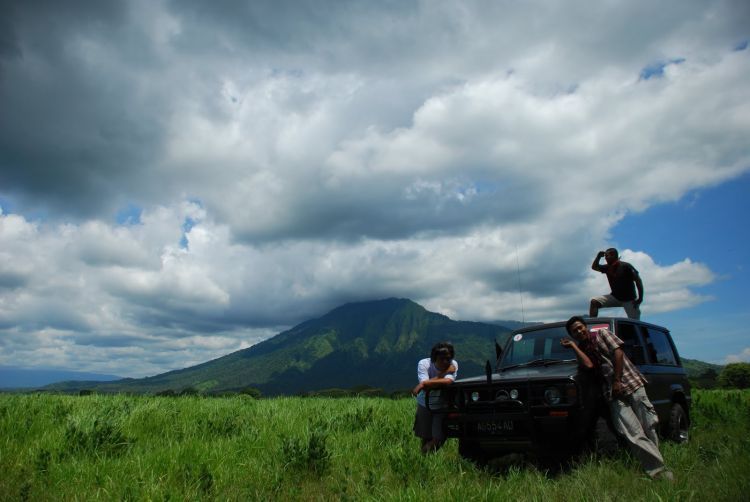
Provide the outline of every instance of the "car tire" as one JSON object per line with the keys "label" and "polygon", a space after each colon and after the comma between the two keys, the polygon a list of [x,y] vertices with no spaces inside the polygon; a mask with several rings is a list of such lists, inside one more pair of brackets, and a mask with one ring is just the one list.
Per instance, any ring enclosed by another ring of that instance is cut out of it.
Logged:
{"label": "car tire", "polygon": [[476,442],[458,438],[458,451],[460,456],[480,466],[486,465],[489,458],[486,452]]}
{"label": "car tire", "polygon": [[598,455],[609,456],[613,455],[620,449],[620,439],[607,421],[604,416],[598,416],[592,427],[589,436],[588,445],[591,452]]}
{"label": "car tire", "polygon": [[689,422],[687,414],[682,405],[678,403],[673,403],[670,414],[669,424],[667,434],[668,439],[677,443],[686,443],[689,438]]}

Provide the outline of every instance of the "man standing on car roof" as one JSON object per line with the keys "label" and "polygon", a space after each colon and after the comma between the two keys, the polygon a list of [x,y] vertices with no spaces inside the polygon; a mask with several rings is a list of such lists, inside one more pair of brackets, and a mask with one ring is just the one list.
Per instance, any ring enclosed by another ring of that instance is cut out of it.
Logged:
{"label": "man standing on car roof", "polygon": [[574,350],[581,366],[598,372],[601,378],[604,397],[608,401],[614,426],[618,433],[625,437],[633,454],[637,457],[646,473],[653,478],[661,478],[673,480],[673,474],[665,466],[659,450],[659,441],[657,433],[658,419],[656,412],[645,391],[646,379],[624,353],[622,341],[606,328],[590,331],[581,317],[575,315],[566,322],[566,330],[579,344],[566,337],[560,341],[563,346]]}
{"label": "man standing on car roof", "polygon": [[[614,248],[610,248],[605,251],[598,252],[591,266],[593,270],[606,274],[612,293],[592,298],[590,304],[590,317],[596,317],[600,308],[623,307],[629,318],[640,319],[640,306],[643,300],[644,289],[642,281],[637,270],[630,264],[619,259],[618,251]],[[601,266],[600,261],[603,256],[607,264]],[[638,294],[636,298],[636,287]]]}

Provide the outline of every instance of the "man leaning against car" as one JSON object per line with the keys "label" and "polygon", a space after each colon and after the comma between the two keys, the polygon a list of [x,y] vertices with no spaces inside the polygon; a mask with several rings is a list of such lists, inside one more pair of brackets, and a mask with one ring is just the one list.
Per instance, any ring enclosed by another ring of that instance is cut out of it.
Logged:
{"label": "man leaning against car", "polygon": [[563,346],[574,350],[580,366],[597,372],[601,378],[604,396],[609,404],[613,423],[618,433],[625,437],[633,454],[637,457],[649,477],[673,480],[673,473],[666,468],[660,451],[657,432],[658,418],[656,412],[645,391],[646,380],[625,354],[622,348],[623,342],[606,328],[589,331],[582,317],[574,316],[567,321],[566,330],[578,343],[566,337],[560,342]]}

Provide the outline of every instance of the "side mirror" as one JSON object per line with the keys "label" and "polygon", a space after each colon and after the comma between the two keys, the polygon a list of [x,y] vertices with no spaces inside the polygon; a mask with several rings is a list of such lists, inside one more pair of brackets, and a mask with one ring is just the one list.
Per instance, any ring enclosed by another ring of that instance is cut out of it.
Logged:
{"label": "side mirror", "polygon": [[503,350],[501,346],[495,340],[495,348],[496,356],[496,360],[498,363],[502,355]]}

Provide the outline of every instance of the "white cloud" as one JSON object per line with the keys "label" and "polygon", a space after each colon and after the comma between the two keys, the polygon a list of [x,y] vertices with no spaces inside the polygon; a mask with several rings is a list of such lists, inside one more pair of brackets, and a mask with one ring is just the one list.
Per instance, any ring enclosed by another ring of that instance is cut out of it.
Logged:
{"label": "white cloud", "polygon": [[731,354],[726,357],[724,364],[736,363],[741,362],[750,362],[750,347],[746,347],[740,352],[736,354]]}
{"label": "white cloud", "polygon": [[[169,369],[207,360],[247,346],[280,330],[281,326],[315,316],[343,302],[395,296],[410,297],[430,308],[459,319],[488,320],[524,317],[528,320],[552,320],[586,310],[589,296],[600,293],[607,286],[603,277],[580,266],[581,256],[550,253],[553,237],[531,240],[507,230],[486,229],[465,236],[387,241],[370,239],[352,243],[298,241],[256,246],[232,241],[229,229],[206,218],[197,221],[187,234],[187,249],[177,245],[185,209],[195,207],[188,204],[173,209],[161,208],[144,212],[140,225],[115,226],[98,222],[37,227],[27,222],[25,226],[35,231],[1,235],[10,249],[18,249],[11,259],[25,258],[36,265],[28,270],[24,287],[0,291],[0,323],[6,336],[0,362],[52,363],[101,370],[107,358],[117,354],[108,371],[127,371],[130,376],[156,373],[160,364]],[[659,312],[682,308],[707,300],[690,290],[714,279],[705,266],[687,261],[661,267],[644,253],[625,250],[622,254],[642,271],[648,299],[644,310]],[[16,216],[2,215],[0,228],[24,227]],[[122,248],[104,246],[90,235],[100,235],[106,244],[111,237],[128,244]],[[578,262],[578,267],[568,270],[544,262],[552,256],[562,264]],[[108,258],[91,264],[92,249],[100,254],[111,248]],[[140,256],[124,265],[112,257]],[[515,240],[525,242],[516,253]],[[584,252],[584,247],[565,251]]]}
{"label": "white cloud", "polygon": [[[748,51],[730,51],[745,34],[746,2],[672,3],[672,8],[641,3],[538,5],[531,3],[399,3],[388,7],[366,3],[279,9],[277,2],[253,2],[240,12],[208,4],[176,4],[133,1],[96,7],[85,16],[49,5],[43,16],[31,16],[22,3],[0,15],[0,27],[7,35],[0,44],[0,202],[14,209],[0,214],[0,335],[0,362],[49,360],[78,369],[99,370],[113,357],[134,376],[187,365],[243,347],[285,325],[317,315],[343,302],[402,295],[458,319],[555,319],[586,311],[589,297],[606,292],[606,279],[587,268],[596,250],[605,245],[611,230],[625,215],[734,178],[749,168],[750,99]],[[622,255],[642,272],[646,289],[645,314],[674,311],[714,300],[699,289],[717,280],[711,268],[688,257],[670,264],[655,263],[646,250],[625,250]],[[639,79],[643,67],[682,58],[657,78]],[[144,209],[135,222],[118,226],[113,215],[130,206]],[[42,22],[46,15],[59,20],[52,29]],[[261,20],[267,31],[247,30]]]}

